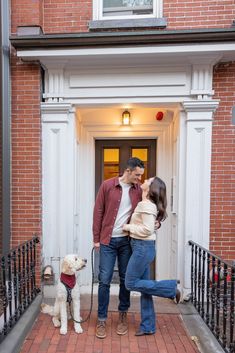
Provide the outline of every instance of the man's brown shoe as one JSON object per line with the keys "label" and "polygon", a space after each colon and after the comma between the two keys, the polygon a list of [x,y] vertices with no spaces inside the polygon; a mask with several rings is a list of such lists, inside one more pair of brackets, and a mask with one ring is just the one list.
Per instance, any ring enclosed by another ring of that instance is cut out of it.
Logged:
{"label": "man's brown shoe", "polygon": [[119,312],[119,319],[117,327],[116,332],[118,335],[125,335],[128,331],[127,316],[127,312]]}
{"label": "man's brown shoe", "polygon": [[96,331],[96,337],[101,338],[101,339],[106,337],[106,322],[104,321],[99,321],[97,322]]}

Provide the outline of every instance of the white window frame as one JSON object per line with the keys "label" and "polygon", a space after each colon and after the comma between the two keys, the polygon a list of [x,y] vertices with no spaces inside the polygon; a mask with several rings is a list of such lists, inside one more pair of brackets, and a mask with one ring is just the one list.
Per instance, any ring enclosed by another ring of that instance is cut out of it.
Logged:
{"label": "white window frame", "polygon": [[163,0],[153,0],[153,13],[151,14],[136,15],[132,15],[128,16],[129,15],[117,16],[103,16],[103,0],[93,0],[93,20],[111,20],[128,19],[132,19],[151,18],[161,18],[163,14]]}

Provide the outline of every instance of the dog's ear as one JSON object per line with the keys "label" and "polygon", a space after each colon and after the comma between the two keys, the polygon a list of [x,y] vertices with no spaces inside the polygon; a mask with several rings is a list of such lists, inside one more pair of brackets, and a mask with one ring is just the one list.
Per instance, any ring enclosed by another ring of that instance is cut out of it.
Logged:
{"label": "dog's ear", "polygon": [[61,272],[67,274],[69,271],[70,273],[71,267],[66,259],[63,259],[61,268]]}

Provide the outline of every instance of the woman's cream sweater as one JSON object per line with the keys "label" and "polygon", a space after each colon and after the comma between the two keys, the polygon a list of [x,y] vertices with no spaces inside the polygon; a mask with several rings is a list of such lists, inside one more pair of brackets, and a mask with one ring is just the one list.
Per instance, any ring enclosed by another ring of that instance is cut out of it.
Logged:
{"label": "woman's cream sweater", "polygon": [[125,224],[123,228],[125,231],[129,231],[130,233],[130,237],[137,239],[146,240],[155,240],[156,238],[155,228],[155,224],[157,212],[157,208],[155,204],[149,200],[146,200],[139,202],[133,213],[129,224]]}

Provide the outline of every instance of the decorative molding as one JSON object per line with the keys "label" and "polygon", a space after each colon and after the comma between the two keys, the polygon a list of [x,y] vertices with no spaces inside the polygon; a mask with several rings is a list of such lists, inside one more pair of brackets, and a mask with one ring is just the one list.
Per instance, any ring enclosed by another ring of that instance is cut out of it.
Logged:
{"label": "decorative molding", "polygon": [[[47,68],[45,76],[46,79],[45,92],[43,96],[48,102],[59,102],[63,100],[64,94],[64,70],[60,68]],[[56,64],[55,63],[55,67],[58,65]]]}
{"label": "decorative molding", "polygon": [[[219,105],[219,100],[195,100],[193,101],[186,101],[182,102],[182,106],[184,110],[188,113],[196,113],[200,112],[209,113],[214,113],[218,107]],[[212,120],[213,118],[213,114],[188,114],[186,120],[186,121],[193,120],[198,120],[196,121],[203,120]]]}
{"label": "decorative molding", "polygon": [[53,102],[49,103],[41,103],[41,107],[42,121],[44,123],[69,123],[69,120],[70,114],[75,112],[75,108],[69,103],[56,103]]}
{"label": "decorative molding", "polygon": [[45,102],[47,103],[42,102],[41,105],[41,113],[52,113],[57,112],[61,114],[72,112],[76,111],[75,110],[75,108],[69,103],[54,103],[56,102],[51,103]]}
{"label": "decorative molding", "polygon": [[197,95],[198,97],[199,98],[208,99],[208,96],[212,96],[214,94],[214,90],[212,90],[212,79],[213,75],[212,70],[213,72],[213,66],[209,63],[206,64],[193,64],[192,69],[192,82],[191,95]]}
{"label": "decorative molding", "polygon": [[200,133],[205,129],[202,127],[198,128],[195,128],[195,130],[199,133]]}

